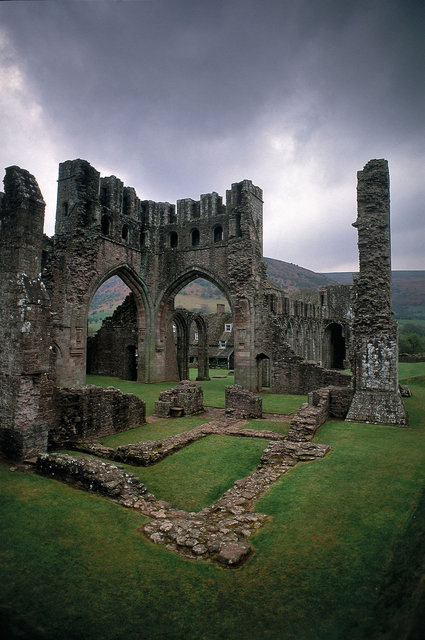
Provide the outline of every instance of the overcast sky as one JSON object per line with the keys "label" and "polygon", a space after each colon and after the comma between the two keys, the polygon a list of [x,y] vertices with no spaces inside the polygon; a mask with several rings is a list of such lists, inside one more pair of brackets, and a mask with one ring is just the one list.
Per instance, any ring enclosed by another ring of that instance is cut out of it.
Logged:
{"label": "overcast sky", "polygon": [[358,270],[357,234],[351,223],[356,219],[356,173],[372,158],[388,158],[391,176],[393,269],[425,269],[425,0],[91,0],[1,1],[0,7],[0,169],[15,164],[35,174],[47,204],[45,232],[53,235],[58,162],[80,157],[86,159],[103,175],[117,175],[143,199],[172,202],[215,190],[223,196],[232,183],[248,178],[264,190],[264,255],[294,263],[319,272]]}

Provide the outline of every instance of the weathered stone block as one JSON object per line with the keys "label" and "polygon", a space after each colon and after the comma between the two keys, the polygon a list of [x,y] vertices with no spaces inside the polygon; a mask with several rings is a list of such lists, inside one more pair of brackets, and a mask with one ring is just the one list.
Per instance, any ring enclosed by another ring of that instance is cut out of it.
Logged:
{"label": "weathered stone block", "polygon": [[225,407],[227,412],[231,412],[244,418],[262,418],[262,398],[238,385],[230,385],[225,387]]}
{"label": "weathered stone block", "polygon": [[172,408],[182,408],[182,415],[194,415],[204,411],[203,400],[203,391],[202,387],[191,381],[186,380],[180,382],[178,386],[160,393],[159,399],[155,404],[155,414],[161,417],[168,417]]}
{"label": "weathered stone block", "polygon": [[126,394],[113,387],[103,388],[92,385],[68,389],[54,388],[53,402],[56,419],[56,425],[49,431],[49,441],[50,445],[74,440],[104,436],[137,427],[145,423],[146,403],[133,394]]}

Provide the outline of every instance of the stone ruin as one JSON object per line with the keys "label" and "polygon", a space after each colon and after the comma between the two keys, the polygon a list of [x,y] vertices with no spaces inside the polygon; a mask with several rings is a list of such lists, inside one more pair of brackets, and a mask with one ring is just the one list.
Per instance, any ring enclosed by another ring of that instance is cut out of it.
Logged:
{"label": "stone ruin", "polygon": [[53,402],[54,412],[57,417],[56,423],[49,431],[49,447],[62,446],[67,443],[84,438],[97,438],[137,427],[145,423],[146,409],[146,403],[133,394],[126,394],[113,387],[102,388],[94,385],[87,385],[81,387],[68,389],[55,387],[53,394]]}
{"label": "stone ruin", "polygon": [[[102,283],[118,274],[133,292],[135,329],[117,336],[121,352],[127,354],[126,372],[131,370],[138,381],[153,382],[187,379],[189,319],[174,308],[174,296],[187,284],[199,276],[217,285],[228,299],[233,319],[235,384],[254,393],[267,386],[274,393],[308,393],[323,386],[350,386],[355,393],[347,419],[405,425],[406,416],[399,392],[397,372],[397,338],[391,310],[391,283],[388,168],[386,160],[371,160],[358,175],[358,221],[360,272],[352,288],[339,285],[321,288],[319,305],[293,300],[268,282],[262,247],[263,223],[263,192],[248,179],[231,185],[225,201],[215,192],[201,195],[200,200],[185,199],[173,204],[139,199],[133,187],[127,187],[115,176],[103,177],[85,160],[77,159],[60,164],[55,235],[51,239],[43,235],[44,201],[34,176],[17,166],[7,167],[0,204],[0,338],[2,345],[0,356],[0,451],[11,459],[24,459],[47,451],[49,443],[66,423],[78,430],[70,402],[68,417],[53,399],[85,384],[87,361],[87,314],[92,297]],[[206,324],[198,317],[199,340],[205,350],[208,343]],[[336,371],[350,364],[354,377]],[[204,360],[201,377],[208,378],[208,367]],[[116,421],[110,420],[111,429],[117,428]]]}
{"label": "stone ruin", "polygon": [[161,392],[158,400],[155,404],[155,414],[159,417],[179,417],[198,414],[204,412],[203,399],[203,391],[202,387],[188,380],[180,381],[178,386]]}
{"label": "stone ruin", "polygon": [[387,162],[382,160],[371,160],[358,175],[358,220],[352,225],[358,229],[358,240],[360,271],[355,279],[353,302],[353,338],[351,364],[354,378],[353,382],[354,396],[347,418],[348,421],[399,424],[406,424],[406,413],[400,393],[398,381],[398,355],[397,324],[392,314],[391,297],[391,254],[389,174]]}
{"label": "stone ruin", "polygon": [[[38,455],[36,466],[38,472],[55,478],[92,492],[96,492],[151,519],[138,529],[154,543],[165,545],[168,550],[176,552],[186,558],[208,560],[229,568],[237,568],[253,553],[249,540],[252,534],[268,520],[267,515],[253,511],[254,503],[270,486],[298,463],[315,461],[326,455],[330,449],[329,445],[311,442],[316,431],[329,417],[345,418],[354,392],[346,387],[330,387],[309,393],[309,399],[292,418],[288,435],[262,429],[255,429],[255,422],[247,426],[241,414],[222,411],[212,420],[179,434],[153,442],[147,441],[116,447],[106,447],[93,440],[74,442],[74,450],[91,454],[89,458],[55,453]],[[138,478],[123,467],[122,463],[141,466],[153,465],[186,446],[212,434],[232,437],[261,438],[268,442],[255,469],[247,476],[238,480],[216,501],[197,512],[187,512],[155,497]],[[228,386],[228,395],[240,408],[246,398],[255,395],[238,387]]]}
{"label": "stone ruin", "polygon": [[262,399],[257,395],[244,389],[239,385],[229,385],[225,387],[225,405],[226,413],[243,418],[262,418]]}

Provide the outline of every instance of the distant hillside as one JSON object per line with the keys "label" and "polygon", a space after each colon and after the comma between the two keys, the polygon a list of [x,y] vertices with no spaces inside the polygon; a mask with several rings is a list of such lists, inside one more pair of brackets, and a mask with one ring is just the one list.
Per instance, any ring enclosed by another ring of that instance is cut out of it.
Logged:
{"label": "distant hillside", "polygon": [[[421,270],[415,271],[392,271],[392,294],[393,308],[395,315],[399,318],[420,319],[425,319],[425,271]],[[342,284],[352,284],[352,273],[346,272],[335,272],[333,273],[324,273],[322,275]]]}
{"label": "distant hillside", "polygon": [[104,319],[112,314],[114,310],[118,307],[130,291],[130,290],[118,276],[114,276],[106,281],[96,292],[92,299],[88,316],[88,331],[89,335],[94,335],[100,328]]}
{"label": "distant hillside", "polygon": [[[263,258],[268,268],[268,277],[271,282],[289,294],[304,289],[311,289],[315,290],[319,287],[337,283],[344,284],[352,284],[352,273],[347,272],[317,273],[294,264],[274,259]],[[420,319],[425,319],[425,271],[393,271],[393,308],[397,318]],[[91,335],[99,329],[104,318],[112,313],[130,291],[119,277],[115,276],[102,285],[93,298],[89,314],[89,331]],[[217,303],[226,303],[226,311],[228,307],[227,302],[220,291],[212,284],[201,279],[196,279],[184,288],[176,297],[176,307],[184,307],[210,313],[215,311]]]}
{"label": "distant hillside", "polygon": [[269,280],[283,290],[289,293],[303,289],[319,289],[317,287],[335,284],[328,274],[319,274],[294,264],[270,258],[263,258],[268,268],[267,274]]}

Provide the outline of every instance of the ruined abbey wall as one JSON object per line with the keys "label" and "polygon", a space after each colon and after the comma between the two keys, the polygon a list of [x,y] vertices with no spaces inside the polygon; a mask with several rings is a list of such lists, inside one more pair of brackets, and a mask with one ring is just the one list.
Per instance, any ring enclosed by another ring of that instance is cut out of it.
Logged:
{"label": "ruined abbey wall", "polygon": [[[113,275],[119,275],[132,291],[134,308],[123,312],[120,329],[101,358],[112,360],[121,352],[119,375],[149,382],[186,378],[188,329],[192,320],[174,308],[174,297],[182,287],[201,276],[219,287],[229,301],[233,319],[235,383],[252,392],[268,385],[273,392],[306,393],[322,385],[349,385],[348,377],[334,370],[347,365],[347,352],[354,358],[357,400],[364,406],[360,391],[370,387],[374,375],[397,398],[397,382],[394,368],[396,345],[387,293],[375,296],[379,304],[370,304],[373,266],[365,266],[369,222],[375,229],[370,237],[373,247],[379,247],[382,219],[389,228],[389,218],[379,215],[381,203],[385,201],[387,185],[381,182],[382,172],[367,172],[359,187],[359,245],[362,272],[356,286],[355,319],[353,324],[349,288],[338,286],[321,289],[319,305],[291,299],[268,283],[262,248],[262,190],[247,180],[233,184],[226,194],[226,203],[216,192],[201,195],[200,200],[185,199],[173,204],[139,200],[134,189],[126,186],[115,176],[104,178],[86,161],[80,159],[61,163],[59,170],[56,230],[53,239],[43,238],[44,202],[34,177],[18,167],[7,168],[0,210],[1,274],[2,313],[0,320],[0,338],[6,346],[1,355],[1,385],[3,401],[1,412],[0,441],[2,450],[19,457],[46,450],[49,428],[59,420],[51,401],[53,387],[66,388],[85,385],[87,358],[100,357],[87,350],[87,316],[91,300],[98,287]],[[202,360],[208,347],[207,329],[199,316],[196,320],[201,337],[200,351]],[[376,250],[376,260],[385,262],[381,275],[387,292],[390,275],[387,257]],[[371,353],[376,336],[380,336],[373,357],[377,364],[374,373],[362,354]],[[207,367],[200,367],[201,377],[208,377]],[[172,325],[177,327],[177,349]],[[379,374],[383,365],[387,374]]]}

